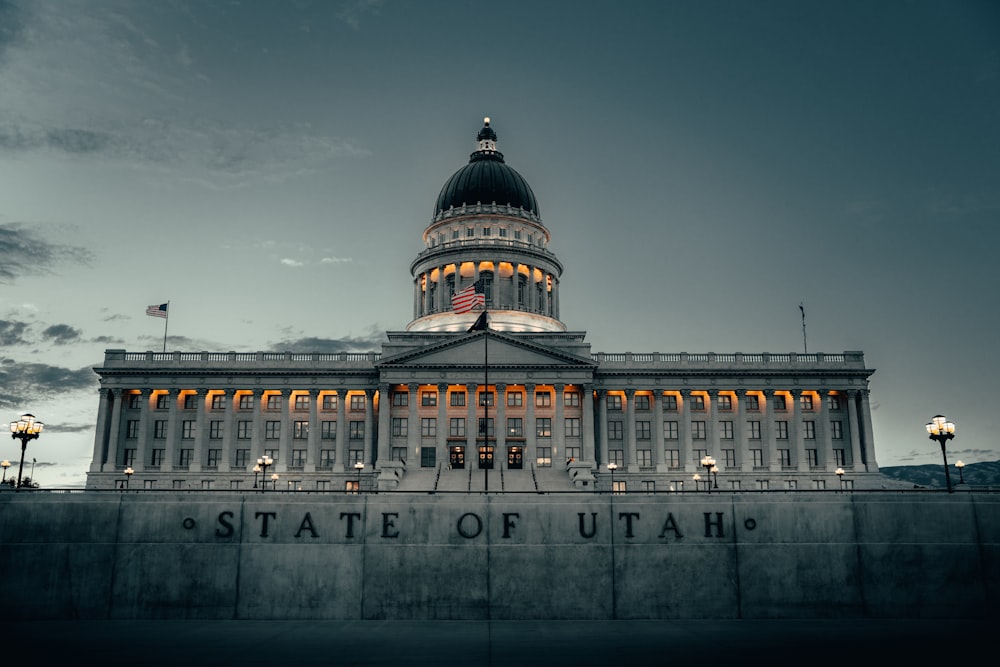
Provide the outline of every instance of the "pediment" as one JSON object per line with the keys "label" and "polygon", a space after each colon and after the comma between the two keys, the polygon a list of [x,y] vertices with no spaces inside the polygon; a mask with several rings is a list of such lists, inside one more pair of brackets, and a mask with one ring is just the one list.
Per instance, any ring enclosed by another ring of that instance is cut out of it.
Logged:
{"label": "pediment", "polygon": [[494,331],[459,334],[454,338],[422,348],[405,352],[391,357],[384,357],[375,365],[380,368],[393,367],[481,367],[488,362],[489,367],[546,368],[561,367],[584,368],[595,368],[597,364],[590,359],[574,355],[536,343],[523,341]]}

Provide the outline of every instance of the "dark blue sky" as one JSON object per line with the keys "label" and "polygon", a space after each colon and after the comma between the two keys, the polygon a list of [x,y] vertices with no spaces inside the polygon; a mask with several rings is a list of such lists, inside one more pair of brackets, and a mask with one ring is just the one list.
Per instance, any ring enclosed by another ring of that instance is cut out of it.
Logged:
{"label": "dark blue sky", "polygon": [[994,2],[374,2],[0,1],[0,250],[11,259],[0,272],[0,361],[7,387],[0,401],[7,412],[32,411],[52,426],[38,455],[49,485],[80,482],[91,454],[96,378],[89,370],[108,348],[159,349],[163,322],[142,315],[146,305],[171,300],[170,347],[189,350],[282,349],[303,343],[376,349],[383,330],[403,328],[412,317],[409,267],[441,184],[467,160],[483,115],[491,116],[507,161],[531,183],[563,264],[562,315],[569,328],[586,331],[595,351],[784,352],[803,349],[799,302],[806,303],[809,351],[863,350],[871,367],[876,443],[880,465],[937,462],[939,454],[922,429],[928,418],[942,411],[959,425],[953,455],[969,462],[1000,459],[993,389],[1000,367],[995,341],[998,276],[992,256],[1000,231],[1000,5]]}

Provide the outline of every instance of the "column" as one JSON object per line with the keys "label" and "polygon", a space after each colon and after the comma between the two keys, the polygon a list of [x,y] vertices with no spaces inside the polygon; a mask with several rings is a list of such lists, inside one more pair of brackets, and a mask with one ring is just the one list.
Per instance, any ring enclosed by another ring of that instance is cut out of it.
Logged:
{"label": "column", "polygon": [[554,423],[552,427],[553,449],[553,460],[566,461],[565,448],[565,427],[564,404],[564,396],[565,384],[554,384],[555,394],[554,398],[555,404],[554,419]]}
{"label": "column", "polygon": [[118,458],[119,444],[122,440],[121,433],[122,404],[124,396],[124,390],[120,389],[111,389],[111,421],[106,452],[101,468],[101,472],[114,472]]}
{"label": "column", "polygon": [[[471,466],[473,461],[478,461],[478,455],[476,447],[476,439],[478,431],[478,423],[477,419],[478,411],[478,397],[477,393],[478,385],[473,383],[466,384],[467,390],[467,413],[466,436],[466,454],[465,458],[467,466]],[[475,451],[476,456],[472,456]]]}
{"label": "column", "polygon": [[762,445],[766,444],[764,454],[765,462],[771,473],[781,472],[781,465],[777,450],[781,447],[777,439],[775,398],[779,392],[774,390],[764,391],[766,416],[762,421]]}
{"label": "column", "polygon": [[407,385],[407,404],[408,408],[407,415],[407,448],[408,452],[416,452],[421,445],[420,428],[420,421],[418,415],[419,385],[416,383],[411,383]]}
{"label": "column", "polygon": [[847,406],[849,435],[851,447],[851,459],[845,463],[849,463],[852,469],[859,472],[863,470],[862,465],[860,435],[859,422],[857,413],[859,395],[857,390],[847,390]]}
{"label": "column", "polygon": [[536,312],[536,296],[535,267],[531,265],[528,265],[528,279],[526,285],[526,310],[532,313]]}
{"label": "column", "polygon": [[679,434],[681,449],[680,454],[684,471],[692,473],[697,470],[697,464],[693,459],[693,450],[691,432],[691,390],[687,389],[680,390],[679,421]]}
{"label": "column", "polygon": [[835,458],[832,451],[832,441],[830,436],[829,419],[827,408],[827,395],[825,391],[817,391],[818,405],[814,405],[815,411],[815,433],[818,465],[823,467],[828,471],[832,473],[836,466],[834,464]]}
{"label": "column", "polygon": [[[140,389],[139,404],[140,408],[135,460],[132,468],[137,471],[145,471],[147,462],[151,459],[149,451],[152,432],[150,402],[152,398],[152,391],[148,388]],[[124,393],[120,398],[124,400]]]}
{"label": "column", "polygon": [[110,389],[103,387],[98,388],[99,400],[99,405],[92,459],[89,472],[94,473],[100,472],[105,457],[106,431],[111,409],[110,396]]}
{"label": "column", "polygon": [[495,461],[499,462],[498,467],[506,468],[508,461],[506,450],[506,420],[505,416],[506,398],[506,384],[499,383],[495,385],[496,389],[495,422],[495,436],[496,440]]}
{"label": "column", "polygon": [[535,421],[535,384],[525,384],[525,423],[524,427],[525,441],[525,450],[524,455],[527,460],[532,461],[537,461],[537,431]]}
{"label": "column", "polygon": [[800,471],[808,470],[808,465],[805,454],[805,450],[803,434],[800,392],[794,391],[791,394],[793,416],[789,424],[789,439],[794,444],[795,460],[792,464]]}
{"label": "column", "polygon": [[706,391],[704,416],[705,420],[705,434],[706,438],[705,443],[708,454],[712,456],[718,461],[721,457],[720,441],[718,436],[719,430],[716,422],[717,416],[716,402],[718,394],[711,391]]}
{"label": "column", "polygon": [[559,291],[558,287],[559,283],[558,279],[553,275],[553,282],[552,301],[553,305],[552,310],[552,317],[559,320]]}
{"label": "column", "polygon": [[663,392],[660,388],[653,391],[653,422],[651,426],[652,430],[652,441],[653,455],[652,462],[658,472],[668,472],[668,466],[664,463],[665,447],[665,443],[663,435]]}
{"label": "column", "polygon": [[364,455],[363,453],[365,463],[374,465],[375,456],[375,452],[373,448],[375,424],[374,413],[374,398],[376,389],[369,388],[364,390],[366,398],[365,405],[365,416]]}
{"label": "column", "polygon": [[236,439],[236,412],[234,403],[236,392],[234,388],[227,388],[223,391],[225,406],[223,420],[223,443],[219,466],[220,472],[224,471],[229,472],[234,464],[234,456],[233,452]]}
{"label": "column", "polygon": [[738,390],[734,392],[734,429],[736,464],[736,469],[742,471],[748,471],[752,469],[752,460],[748,462],[749,456],[749,448],[746,433],[746,419],[745,404],[747,392],[742,390]]}
{"label": "column", "polygon": [[[178,433],[179,428],[178,419],[178,405],[180,401],[180,390],[176,388],[168,389],[168,398],[167,403],[168,407],[167,420],[167,425],[164,446],[164,455],[161,464],[161,471],[168,472],[172,472],[175,465],[179,464],[177,451]],[[155,449],[156,444],[154,440],[153,445]]]}
{"label": "column", "polygon": [[584,384],[582,387],[582,394],[581,398],[583,411],[583,416],[581,429],[582,439],[582,450],[583,460],[593,465],[597,464],[595,445],[594,402],[594,393],[592,384]]}
{"label": "column", "polygon": [[598,471],[604,465],[610,462],[610,456],[608,450],[608,428],[607,405],[607,390],[600,389],[596,391],[598,404],[598,419],[597,428],[598,440],[601,446],[601,453],[597,458],[597,465]]}
{"label": "column", "polygon": [[280,421],[279,430],[279,452],[276,465],[273,472],[284,471],[288,470],[291,464],[291,456],[292,422],[290,415],[291,389],[280,389],[281,400]]}
{"label": "column", "polygon": [[[444,383],[437,384],[438,396],[438,422],[437,437],[435,443],[436,451],[435,462],[439,461],[448,460],[447,444],[447,440],[450,430],[450,424],[448,420],[448,385]],[[415,465],[420,465],[419,459]],[[413,414],[416,414],[415,408]],[[414,448],[410,451],[416,451]]]}
{"label": "column", "polygon": [[431,274],[429,270],[423,273],[422,276],[423,291],[422,298],[423,310],[424,314],[429,314],[431,311],[430,296],[431,291],[430,287],[431,279]]}
{"label": "column", "polygon": [[207,437],[207,424],[205,416],[205,406],[207,395],[207,390],[203,388],[196,389],[194,437],[192,458],[189,470],[195,472],[201,472],[206,459],[205,444]]}
{"label": "column", "polygon": [[414,310],[414,317],[416,318],[422,316],[423,314],[421,307],[420,282],[420,276],[418,275],[414,280],[413,306]]}
{"label": "column", "polygon": [[626,404],[625,435],[625,456],[626,470],[630,472],[638,472],[637,449],[635,427],[635,402],[634,398],[636,393],[634,389],[627,389],[624,391]]}
{"label": "column", "polygon": [[446,284],[444,274],[445,268],[443,265],[438,267],[438,276],[436,292],[437,303],[435,305],[436,312],[442,312],[448,310],[450,307],[450,295],[445,293]]}
{"label": "column", "polygon": [[307,440],[307,454],[304,472],[315,472],[319,459],[320,424],[319,421],[319,389],[313,388],[308,390],[309,398],[309,422]]}
{"label": "column", "polygon": [[378,387],[379,402],[378,415],[377,452],[376,464],[381,465],[391,460],[391,439],[392,435],[390,425],[391,400],[390,393],[390,385],[381,383]]}
{"label": "column", "polygon": [[262,389],[253,389],[253,414],[252,435],[249,466],[252,468],[256,463],[256,460],[263,455],[264,445],[264,432],[263,417],[265,406],[264,394]]}
{"label": "column", "polygon": [[349,447],[348,436],[348,428],[346,412],[349,399],[346,388],[340,387],[336,389],[337,399],[336,453],[335,458],[334,470],[340,472],[352,472],[348,459],[348,451]]}
{"label": "column", "polygon": [[869,389],[864,389],[860,391],[861,404],[859,414],[859,418],[862,437],[861,444],[862,448],[861,453],[861,460],[865,466],[865,470],[869,472],[878,472],[878,466],[875,459],[873,447],[873,433],[870,409]]}

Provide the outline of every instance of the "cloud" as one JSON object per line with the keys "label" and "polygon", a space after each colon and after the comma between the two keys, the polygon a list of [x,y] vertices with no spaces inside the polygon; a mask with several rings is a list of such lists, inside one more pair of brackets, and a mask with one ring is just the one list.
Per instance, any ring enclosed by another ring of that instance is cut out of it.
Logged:
{"label": "cloud", "polygon": [[385,341],[384,333],[373,331],[362,336],[332,339],[313,337],[306,337],[284,340],[271,344],[272,349],[277,351],[335,353],[344,352],[365,352],[376,351]]}
{"label": "cloud", "polygon": [[107,336],[99,336],[92,339],[91,338],[91,342],[105,344],[123,344],[125,343],[124,339]]}
{"label": "cloud", "polygon": [[284,258],[279,261],[283,265],[293,267],[301,267],[305,265],[304,262],[289,258]]}
{"label": "cloud", "polygon": [[32,363],[18,362],[11,359],[0,359],[0,408],[18,408],[62,394],[90,389],[96,389],[98,385],[98,377],[90,366],[74,370],[41,363]]}
{"label": "cloud", "polygon": [[66,324],[56,324],[48,327],[42,331],[42,338],[50,341],[57,345],[62,345],[80,341],[82,331]]}
{"label": "cloud", "polygon": [[45,432],[72,433],[90,433],[94,432],[95,427],[94,423],[69,424],[65,423],[60,424],[46,425]]}
{"label": "cloud", "polygon": [[24,337],[30,326],[29,323],[12,320],[0,320],[0,345],[4,346],[25,345],[32,344],[29,340]]}
{"label": "cloud", "polygon": [[50,242],[41,235],[39,231],[20,223],[0,223],[0,257],[4,258],[0,265],[0,283],[13,283],[19,276],[51,273],[53,268],[61,263],[68,262],[87,264],[92,260],[93,254],[87,249]]}
{"label": "cloud", "polygon": [[0,0],[0,63],[2,63],[6,50],[19,41],[24,28],[24,22],[21,15],[21,9],[20,5],[9,0]]}
{"label": "cloud", "polygon": [[331,264],[352,262],[354,260],[349,257],[342,258],[334,257],[323,257],[320,261],[321,264]]}
{"label": "cloud", "polygon": [[371,14],[378,15],[380,9],[384,0],[351,0],[342,4],[336,14],[337,19],[342,21],[355,30],[359,30],[361,25],[361,18],[366,14]]}

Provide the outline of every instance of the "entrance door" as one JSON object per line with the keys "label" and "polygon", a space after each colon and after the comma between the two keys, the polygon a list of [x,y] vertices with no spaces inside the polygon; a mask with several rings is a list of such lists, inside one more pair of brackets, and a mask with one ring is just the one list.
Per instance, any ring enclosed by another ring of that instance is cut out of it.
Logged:
{"label": "entrance door", "polygon": [[510,446],[508,449],[508,469],[523,469],[523,447],[519,446]]}
{"label": "entrance door", "polygon": [[479,469],[494,469],[494,446],[490,445],[484,445],[479,447]]}
{"label": "entrance door", "polygon": [[450,467],[454,469],[464,469],[465,465],[464,450],[464,446],[454,446],[450,448]]}

